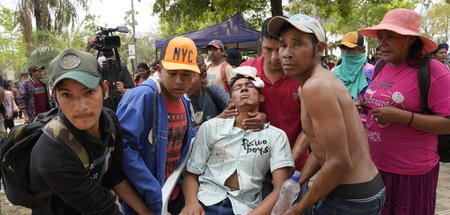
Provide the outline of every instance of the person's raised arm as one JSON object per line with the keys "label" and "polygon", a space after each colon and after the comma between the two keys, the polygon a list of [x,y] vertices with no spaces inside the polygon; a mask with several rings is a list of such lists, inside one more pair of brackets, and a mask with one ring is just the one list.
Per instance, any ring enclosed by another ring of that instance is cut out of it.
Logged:
{"label": "person's raised arm", "polygon": [[90,52],[90,51],[93,46],[97,41],[99,36],[98,35],[94,35],[94,36],[90,38],[85,47],[82,51],[85,52]]}
{"label": "person's raised arm", "polygon": [[323,165],[315,180],[310,190],[300,202],[296,204],[284,214],[297,214],[302,213],[314,204],[331,192],[342,180],[346,178],[352,167],[352,163],[348,147],[347,132],[345,126],[344,118],[336,93],[332,86],[325,80],[310,80],[302,87],[302,94],[304,110],[311,120],[315,140],[317,145],[322,149]]}

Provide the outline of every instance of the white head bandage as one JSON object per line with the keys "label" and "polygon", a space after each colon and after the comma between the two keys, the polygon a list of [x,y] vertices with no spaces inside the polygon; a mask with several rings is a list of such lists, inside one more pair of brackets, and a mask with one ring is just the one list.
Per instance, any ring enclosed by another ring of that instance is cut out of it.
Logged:
{"label": "white head bandage", "polygon": [[241,75],[245,77],[255,79],[251,82],[256,86],[254,87],[260,88],[264,87],[264,83],[260,78],[256,76],[257,72],[256,68],[249,66],[241,66],[243,67],[238,67],[233,70],[236,76],[237,74]]}

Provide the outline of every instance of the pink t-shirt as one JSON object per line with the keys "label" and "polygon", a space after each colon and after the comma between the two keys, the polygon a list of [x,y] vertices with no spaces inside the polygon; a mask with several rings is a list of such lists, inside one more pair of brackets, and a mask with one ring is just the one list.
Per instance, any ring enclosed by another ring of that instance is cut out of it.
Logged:
{"label": "pink t-shirt", "polygon": [[[423,132],[409,126],[398,123],[393,123],[385,125],[379,125],[373,119],[373,114],[369,110],[369,115],[367,121],[367,131],[372,159],[378,168],[384,171],[404,175],[418,175],[426,173],[439,163],[439,157],[437,153],[437,135]],[[398,108],[418,113],[425,113],[421,108],[420,94],[418,82],[418,69],[410,67],[406,63],[393,68],[388,62],[382,69],[369,86],[365,94],[365,101],[368,107],[375,108],[386,106],[394,106]],[[443,65],[436,60],[430,60],[430,86],[428,100],[429,107],[436,115],[446,116],[450,116],[450,74]]]}
{"label": "pink t-shirt", "polygon": [[139,86],[141,84],[145,81],[146,81],[146,79],[140,78],[138,82],[136,84],[135,82],[135,87]]}

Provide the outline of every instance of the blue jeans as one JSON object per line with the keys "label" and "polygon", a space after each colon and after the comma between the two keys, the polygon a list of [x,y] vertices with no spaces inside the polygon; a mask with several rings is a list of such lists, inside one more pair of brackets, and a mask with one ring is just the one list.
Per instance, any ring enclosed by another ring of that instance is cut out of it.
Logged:
{"label": "blue jeans", "polygon": [[386,191],[384,187],[379,193],[371,197],[363,199],[345,199],[333,196],[328,195],[323,199],[319,201],[317,205],[312,207],[303,214],[306,215],[380,215],[383,208],[384,203],[386,196]]}
{"label": "blue jeans", "polygon": [[204,210],[206,215],[234,215],[231,202],[229,199],[230,198],[227,198],[218,203],[210,206],[206,206],[202,203],[200,202]]}

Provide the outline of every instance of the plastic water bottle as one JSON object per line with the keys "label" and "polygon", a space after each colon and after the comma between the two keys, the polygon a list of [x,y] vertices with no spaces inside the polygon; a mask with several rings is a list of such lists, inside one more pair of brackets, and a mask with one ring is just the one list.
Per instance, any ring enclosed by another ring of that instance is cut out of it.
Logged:
{"label": "plastic water bottle", "polygon": [[300,186],[298,182],[300,177],[300,171],[295,171],[291,177],[291,178],[287,180],[283,183],[279,197],[271,213],[271,215],[280,215],[282,214],[290,208],[300,192]]}

